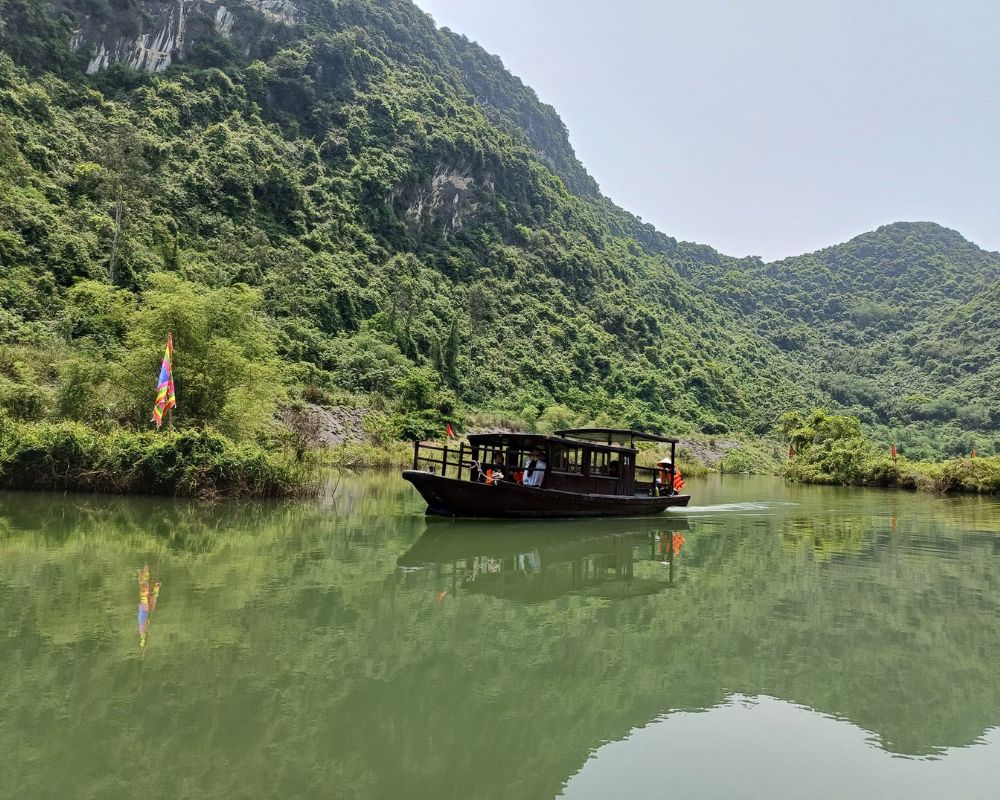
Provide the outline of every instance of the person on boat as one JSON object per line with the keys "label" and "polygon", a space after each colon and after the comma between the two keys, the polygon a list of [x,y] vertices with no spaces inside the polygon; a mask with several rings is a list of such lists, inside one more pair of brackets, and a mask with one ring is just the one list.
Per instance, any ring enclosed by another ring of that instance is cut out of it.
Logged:
{"label": "person on boat", "polygon": [[485,483],[488,485],[495,485],[505,478],[503,471],[504,467],[503,456],[499,450],[493,456],[492,464],[487,467],[485,474]]}
{"label": "person on boat", "polygon": [[611,461],[608,465],[608,475],[612,477],[619,477],[620,473],[620,462],[616,459]]}
{"label": "person on boat", "polygon": [[678,468],[674,465],[668,456],[657,463],[660,469],[658,478],[656,480],[657,494],[663,493],[668,496],[680,494],[685,485]]}
{"label": "person on boat", "polygon": [[546,470],[546,464],[543,453],[539,450],[534,450],[531,454],[532,457],[528,464],[523,477],[523,484],[526,486],[540,487]]}

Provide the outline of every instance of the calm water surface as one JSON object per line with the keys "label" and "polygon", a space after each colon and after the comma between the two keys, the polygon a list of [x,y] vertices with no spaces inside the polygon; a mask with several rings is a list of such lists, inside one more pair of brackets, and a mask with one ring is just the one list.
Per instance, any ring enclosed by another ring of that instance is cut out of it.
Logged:
{"label": "calm water surface", "polygon": [[1000,503],[980,498],[789,486],[775,479],[716,478],[689,482],[696,506],[652,520],[518,523],[426,521],[417,495],[397,477],[381,476],[335,480],[320,501],[274,505],[207,506],[163,500],[0,494],[0,797],[23,798],[755,798],[994,798],[1000,795]]}

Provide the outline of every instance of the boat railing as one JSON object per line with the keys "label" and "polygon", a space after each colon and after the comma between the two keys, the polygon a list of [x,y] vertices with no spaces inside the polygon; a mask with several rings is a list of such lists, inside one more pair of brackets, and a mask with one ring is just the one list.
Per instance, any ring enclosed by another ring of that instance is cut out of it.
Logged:
{"label": "boat railing", "polygon": [[673,468],[668,466],[658,466],[650,467],[635,465],[635,493],[652,493],[658,482],[660,490],[667,491],[672,485]]}
{"label": "boat railing", "polygon": [[[462,479],[464,470],[469,470],[468,477],[472,478],[473,470],[480,465],[471,460],[471,451],[467,449],[466,442],[461,442],[458,448],[450,447],[446,444],[442,446],[424,442],[414,441],[414,451],[412,469],[417,470],[428,467],[431,471],[444,477],[448,477],[451,470],[451,477]],[[424,455],[425,451],[433,454],[438,453],[437,458],[433,455]]]}

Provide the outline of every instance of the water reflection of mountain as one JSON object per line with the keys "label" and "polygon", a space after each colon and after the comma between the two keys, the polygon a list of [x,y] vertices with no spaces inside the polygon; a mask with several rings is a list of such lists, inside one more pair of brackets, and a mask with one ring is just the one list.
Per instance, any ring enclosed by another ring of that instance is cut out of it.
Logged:
{"label": "water reflection of mountain", "polygon": [[[982,533],[992,525],[980,510],[970,523],[901,508],[894,527],[878,497],[836,510],[693,515],[670,582],[641,545],[652,524],[595,537],[575,523],[551,534],[551,565],[607,558],[608,585],[618,587],[621,550],[591,551],[580,540],[633,537],[632,580],[650,570],[670,589],[620,599],[597,583],[539,596],[451,589],[449,565],[470,558],[510,559],[526,549],[518,538],[484,530],[484,542],[440,541],[394,482],[350,484],[350,511],[305,504],[260,505],[250,509],[89,499],[0,500],[0,747],[5,754],[1,796],[128,796],[143,787],[158,796],[407,797],[552,797],[594,749],[666,713],[715,707],[735,692],[776,697],[840,717],[874,733],[887,751],[922,754],[967,745],[1000,721],[1000,639],[995,635],[1000,579],[994,542]],[[155,636],[141,662],[135,648],[135,570],[147,561],[170,590],[157,608]],[[399,565],[415,552],[427,567],[401,574]],[[135,768],[135,742],[144,742],[141,771]]]}

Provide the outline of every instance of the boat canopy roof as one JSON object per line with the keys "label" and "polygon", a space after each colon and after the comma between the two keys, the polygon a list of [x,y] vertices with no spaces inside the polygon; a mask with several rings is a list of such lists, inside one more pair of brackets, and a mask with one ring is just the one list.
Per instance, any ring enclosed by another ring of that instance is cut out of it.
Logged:
{"label": "boat canopy roof", "polygon": [[636,449],[623,443],[605,442],[598,439],[584,439],[580,437],[569,437],[558,434],[554,436],[541,434],[519,433],[484,433],[469,435],[467,438],[471,445],[479,447],[485,446],[514,447],[522,449],[545,448],[552,445],[570,448],[574,447],[578,448],[582,446],[588,449],[593,450],[634,454]]}
{"label": "boat canopy roof", "polygon": [[617,443],[634,448],[635,441],[647,441],[674,444],[678,443],[677,439],[642,432],[628,429],[598,428],[583,428],[579,429],[560,430],[555,433],[559,436],[609,444]]}

